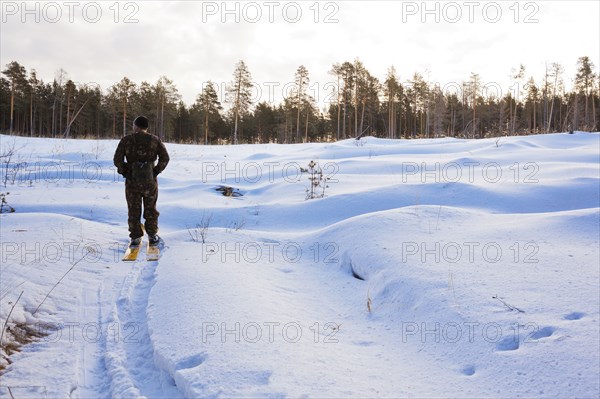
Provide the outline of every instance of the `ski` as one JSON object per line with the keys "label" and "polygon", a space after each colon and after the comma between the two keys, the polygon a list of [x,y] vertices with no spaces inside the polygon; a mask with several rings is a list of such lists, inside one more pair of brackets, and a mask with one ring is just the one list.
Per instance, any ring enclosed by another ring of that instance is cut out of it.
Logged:
{"label": "ski", "polygon": [[160,240],[158,244],[152,245],[148,243],[146,251],[146,260],[149,261],[155,261],[159,260],[160,256],[160,242],[161,244]]}
{"label": "ski", "polygon": [[136,246],[134,246],[128,245],[128,246],[122,259],[122,261],[127,262],[132,262],[136,261],[141,247],[142,246],[142,242],[140,242],[140,244]]}

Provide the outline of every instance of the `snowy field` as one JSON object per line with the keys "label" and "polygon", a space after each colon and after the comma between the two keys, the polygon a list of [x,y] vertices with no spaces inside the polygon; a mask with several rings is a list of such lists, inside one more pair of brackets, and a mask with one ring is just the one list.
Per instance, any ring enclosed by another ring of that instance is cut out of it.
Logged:
{"label": "snowy field", "polygon": [[[390,397],[598,397],[600,393],[600,230],[600,134],[575,133],[479,140],[442,139],[403,141],[368,138],[328,144],[214,146],[167,145],[172,161],[159,179],[160,233],[166,244],[159,262],[146,262],[143,250],[135,265],[119,262],[128,236],[124,185],[111,164],[117,141],[29,139],[1,136],[2,153],[15,148],[9,165],[2,159],[2,192],[16,212],[1,214],[0,321],[4,348],[28,328],[46,334],[0,361],[6,367],[0,380],[0,398],[44,398]],[[324,198],[305,199],[310,176],[300,171],[314,159],[329,179]],[[242,196],[229,198],[214,189],[221,185],[234,187]]]}

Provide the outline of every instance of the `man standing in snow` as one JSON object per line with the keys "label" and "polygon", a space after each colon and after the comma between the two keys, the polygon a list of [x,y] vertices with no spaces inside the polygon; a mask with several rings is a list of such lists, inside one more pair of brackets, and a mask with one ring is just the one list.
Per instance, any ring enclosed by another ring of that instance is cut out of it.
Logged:
{"label": "man standing in snow", "polygon": [[[144,226],[149,237],[150,245],[157,245],[160,239],[157,234],[158,230],[158,220],[159,212],[155,209],[158,195],[158,186],[157,177],[166,167],[169,161],[169,157],[166,148],[160,139],[156,136],[147,132],[149,121],[145,116],[138,116],[133,123],[134,133],[123,137],[119,143],[115,153],[113,161],[119,173],[125,177],[125,193],[128,206],[128,222],[131,241],[130,246],[139,246],[143,236],[142,226],[140,221],[142,214],[142,202],[144,207],[143,215],[145,220]],[[154,164],[158,157],[158,164]]]}

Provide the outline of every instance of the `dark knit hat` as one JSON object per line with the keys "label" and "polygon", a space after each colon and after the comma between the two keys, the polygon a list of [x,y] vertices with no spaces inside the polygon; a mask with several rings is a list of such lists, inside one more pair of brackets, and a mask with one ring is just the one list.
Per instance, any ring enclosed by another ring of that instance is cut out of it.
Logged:
{"label": "dark knit hat", "polygon": [[147,129],[149,125],[149,119],[144,116],[139,116],[134,120],[133,124],[138,127],[142,129]]}

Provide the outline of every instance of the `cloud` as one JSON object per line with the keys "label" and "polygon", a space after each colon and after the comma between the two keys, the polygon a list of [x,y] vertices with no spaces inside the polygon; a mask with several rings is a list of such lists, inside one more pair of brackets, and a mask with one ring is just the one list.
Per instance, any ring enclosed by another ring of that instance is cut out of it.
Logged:
{"label": "cloud", "polygon": [[[29,69],[34,68],[45,81],[51,80],[56,70],[63,67],[75,81],[97,82],[105,89],[125,76],[138,83],[144,80],[154,83],[162,74],[172,78],[187,104],[191,104],[207,79],[224,84],[230,81],[236,62],[245,60],[255,81],[265,89],[269,82],[280,82],[275,98],[268,98],[266,90],[262,100],[281,101],[281,86],[292,81],[297,67],[302,64],[308,68],[312,84],[319,87],[320,101],[329,93],[324,87],[335,79],[328,72],[334,62],[353,61],[358,56],[375,76],[383,80],[389,66],[394,65],[403,80],[409,79],[415,71],[431,70],[431,79],[441,82],[467,80],[471,72],[477,72],[485,80],[506,81],[511,68],[523,62],[528,68],[528,74],[540,78],[545,61],[558,61],[565,66],[567,76],[573,75],[577,57],[588,54],[597,65],[600,61],[599,47],[598,2],[563,2],[537,1],[536,23],[528,24],[522,22],[532,12],[521,1],[517,23],[511,8],[512,2],[501,2],[502,19],[496,23],[487,22],[480,12],[488,2],[480,2],[473,24],[467,20],[467,10],[463,8],[463,17],[457,24],[446,21],[434,22],[435,15],[415,15],[403,13],[408,3],[421,7],[422,2],[363,1],[345,2],[281,2],[272,10],[262,2],[229,3],[192,1],[188,2],[155,1],[134,3],[139,7],[125,9],[126,3],[119,3],[118,22],[111,2],[102,2],[102,19],[92,24],[80,14],[74,13],[74,22],[70,23],[65,16],[57,23],[35,22],[31,16],[23,23],[21,15],[3,15],[0,62],[18,61]],[[297,23],[291,20],[298,5],[303,12]],[[249,20],[256,17],[256,9],[263,13],[256,24]],[[138,23],[123,23],[128,15]],[[440,11],[447,2],[440,2]]]}

